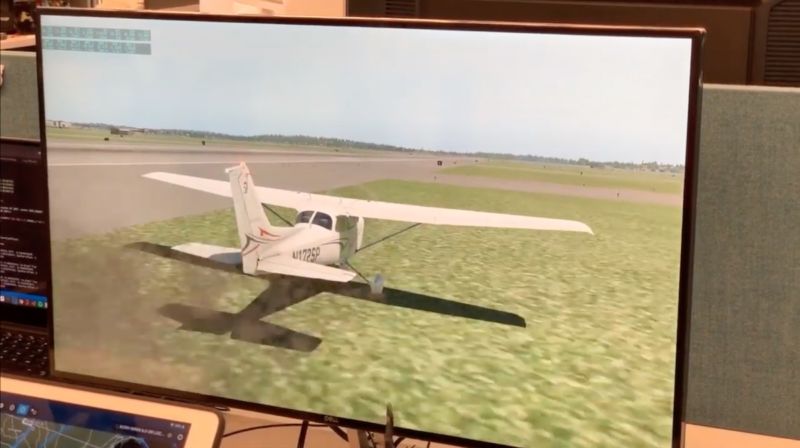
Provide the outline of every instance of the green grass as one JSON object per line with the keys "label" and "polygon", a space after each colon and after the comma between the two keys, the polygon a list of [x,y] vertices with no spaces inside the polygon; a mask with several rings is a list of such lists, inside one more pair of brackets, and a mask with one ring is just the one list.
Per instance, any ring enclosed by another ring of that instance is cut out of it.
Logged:
{"label": "green grass", "polygon": [[[261,149],[299,151],[324,151],[348,153],[364,152],[365,150],[350,148],[333,148],[320,146],[283,144],[266,142],[236,140],[221,138],[201,138],[178,135],[169,135],[134,133],[122,137],[118,135],[112,135],[107,130],[88,128],[57,128],[47,127],[47,139],[67,141],[78,141],[100,143],[105,142],[104,138],[108,138],[109,150],[118,145],[146,144],[184,146],[188,149],[199,149],[204,148],[213,149],[221,147],[243,149]],[[206,140],[206,145],[202,146],[202,140]]]}
{"label": "green grass", "polygon": [[[58,368],[292,408],[381,422],[387,401],[393,404],[398,425],[521,446],[608,447],[668,446],[670,438],[679,250],[680,208],[396,181],[379,181],[336,191],[345,196],[582,220],[591,226],[596,235],[569,233],[422,226],[359,254],[353,261],[363,273],[383,272],[388,286],[513,312],[527,319],[526,329],[379,305],[325,293],[266,318],[270,322],[323,338],[317,351],[307,354],[235,341],[228,337],[176,330],[176,324],[155,312],[163,304],[175,302],[234,312],[240,310],[268,285],[265,280],[210,270],[122,248],[126,242],[145,241],[170,245],[190,241],[236,246],[236,232],[231,209],[138,226],[112,233],[60,243],[54,247],[54,289],[58,298],[56,320]],[[398,223],[367,221],[367,242],[401,227]]]}
{"label": "green grass", "polygon": [[590,187],[617,188],[639,190],[661,193],[678,194],[682,192],[683,176],[679,175],[608,168],[593,168],[586,166],[579,166],[518,162],[492,161],[491,162],[477,165],[465,165],[446,168],[441,172],[449,174],[486,177],[511,180],[534,181]]}
{"label": "green grass", "polygon": [[[122,137],[118,135],[112,135],[108,130],[88,128],[47,128],[47,137],[58,140],[90,140],[103,141],[103,138],[108,137],[111,142],[121,144],[131,144],[138,143],[182,145],[200,146],[203,139],[193,137],[177,135],[166,135],[133,133]],[[207,139],[207,143],[248,145],[253,146],[248,142],[244,142],[221,139],[217,140],[211,139]]]}

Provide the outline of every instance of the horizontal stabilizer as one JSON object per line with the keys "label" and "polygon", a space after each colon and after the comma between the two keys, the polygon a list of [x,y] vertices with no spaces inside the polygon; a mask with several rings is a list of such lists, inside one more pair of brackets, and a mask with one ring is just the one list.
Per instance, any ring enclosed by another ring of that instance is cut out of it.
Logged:
{"label": "horizontal stabilizer", "polygon": [[259,260],[257,267],[257,271],[267,274],[280,274],[298,277],[311,278],[344,283],[350,281],[357,275],[350,271],[297,260],[287,257],[278,256]]}
{"label": "horizontal stabilizer", "polygon": [[206,244],[200,243],[192,242],[171,247],[172,250],[226,264],[233,265],[237,265],[241,264],[241,253],[240,249],[231,248]]}
{"label": "horizontal stabilizer", "polygon": [[143,175],[143,177],[204,192],[230,198],[232,197],[231,187],[229,181],[222,181],[178,174],[162,172],[152,172]]}

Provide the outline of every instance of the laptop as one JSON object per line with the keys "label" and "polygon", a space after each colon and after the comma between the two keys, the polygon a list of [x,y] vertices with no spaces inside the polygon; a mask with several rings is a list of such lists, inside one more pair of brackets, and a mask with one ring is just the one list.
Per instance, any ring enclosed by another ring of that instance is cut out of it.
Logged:
{"label": "laptop", "polygon": [[0,371],[35,376],[48,376],[49,366],[48,308],[50,304],[49,229],[47,221],[47,192],[46,171],[39,142],[34,140],[0,138]]}
{"label": "laptop", "polygon": [[218,447],[224,425],[220,414],[215,410],[201,407],[127,395],[50,381],[3,374],[0,379],[0,424],[3,429],[3,446],[18,447],[36,446],[59,447],[64,446],[117,447],[209,448]]}

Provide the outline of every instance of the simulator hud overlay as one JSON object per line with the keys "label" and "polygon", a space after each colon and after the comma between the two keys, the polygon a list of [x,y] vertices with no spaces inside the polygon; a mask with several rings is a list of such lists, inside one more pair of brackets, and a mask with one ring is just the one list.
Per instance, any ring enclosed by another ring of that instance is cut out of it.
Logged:
{"label": "simulator hud overlay", "polygon": [[671,439],[682,203],[691,43],[688,39],[549,35],[510,33],[192,22],[44,16],[43,66],[53,258],[57,370],[72,372],[380,423],[390,402],[397,426],[511,445],[538,446],[667,446]]}

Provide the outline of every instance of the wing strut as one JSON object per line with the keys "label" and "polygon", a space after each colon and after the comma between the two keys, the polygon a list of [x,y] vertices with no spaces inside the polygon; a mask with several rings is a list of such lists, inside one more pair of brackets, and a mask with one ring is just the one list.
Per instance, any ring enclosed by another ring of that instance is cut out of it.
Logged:
{"label": "wing strut", "polygon": [[353,271],[359,277],[367,283],[368,285],[371,284],[370,280],[368,279],[359,271],[348,261],[347,262],[346,260],[345,265]]}
{"label": "wing strut", "polygon": [[381,238],[362,247],[355,252],[358,253],[370,247],[374,246],[387,240],[421,225],[420,223],[415,223],[411,225],[396,232],[390,234]]}

